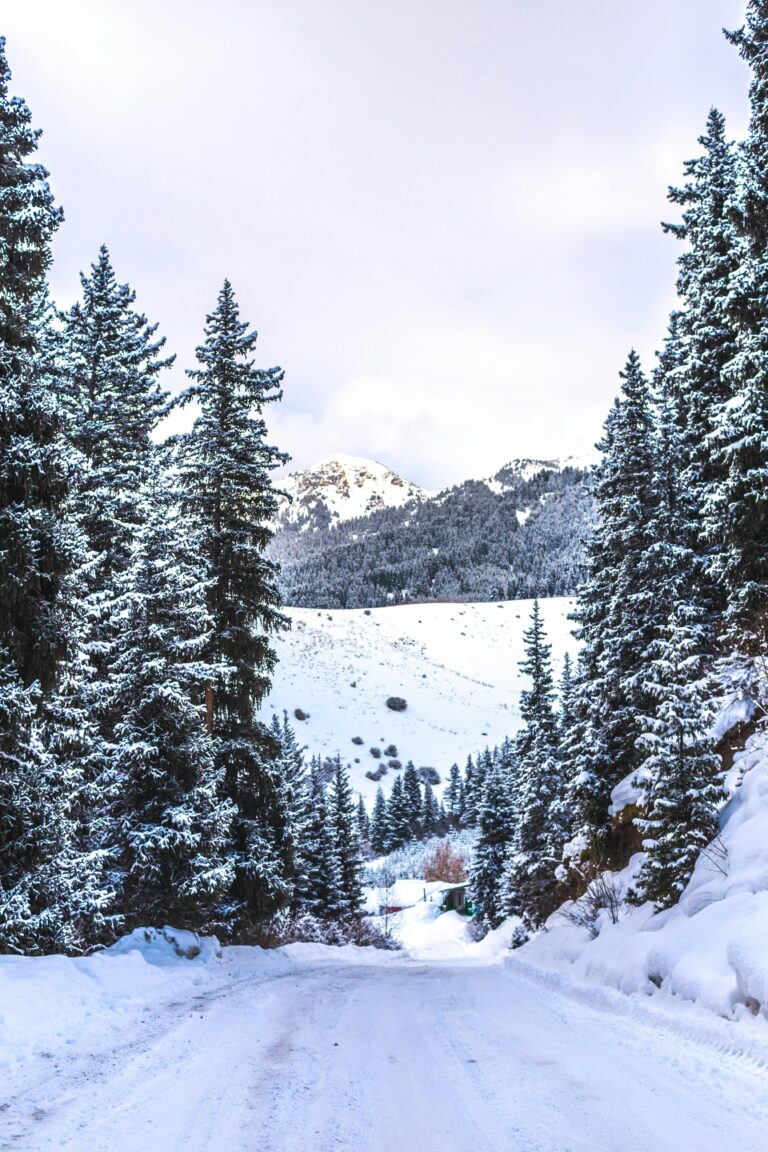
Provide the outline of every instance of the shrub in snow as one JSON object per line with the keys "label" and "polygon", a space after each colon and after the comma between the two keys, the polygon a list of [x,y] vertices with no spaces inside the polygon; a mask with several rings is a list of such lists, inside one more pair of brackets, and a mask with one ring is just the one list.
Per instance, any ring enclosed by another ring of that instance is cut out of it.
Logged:
{"label": "shrub in snow", "polygon": [[310,716],[300,708],[294,709],[294,717],[299,721],[306,721]]}
{"label": "shrub in snow", "polygon": [[467,878],[464,855],[447,839],[443,839],[424,857],[423,868],[423,878],[427,881],[443,881],[451,883],[463,883]]}
{"label": "shrub in snow", "polygon": [[398,759],[395,758],[388,761],[388,767],[393,770],[398,771],[402,768],[402,762]]}
{"label": "shrub in snow", "polygon": [[380,764],[378,769],[366,771],[366,778],[374,782],[378,782],[387,773],[388,769],[385,764]]}
{"label": "shrub in snow", "polygon": [[418,777],[424,784],[436,785],[440,784],[441,780],[440,774],[434,767],[428,766],[423,766],[418,768]]}
{"label": "shrub in snow", "polygon": [[602,924],[608,922],[615,924],[619,923],[623,894],[621,884],[616,874],[607,871],[600,874],[593,879],[584,895],[561,909],[560,914],[567,922],[587,929],[591,938],[596,938],[599,934]]}
{"label": "shrub in snow", "polygon": [[407,702],[404,698],[392,696],[387,699],[386,705],[391,711],[400,712],[405,711],[407,707]]}
{"label": "shrub in snow", "polygon": [[376,759],[380,759],[382,754],[380,748],[376,747],[377,746],[373,746],[369,749],[370,755]]}
{"label": "shrub in snow", "polygon": [[362,737],[358,736],[352,738],[352,743],[359,746],[363,745],[364,741]]}
{"label": "shrub in snow", "polygon": [[384,754],[389,757],[397,757],[398,753],[398,748],[394,744],[390,744],[384,749]]}

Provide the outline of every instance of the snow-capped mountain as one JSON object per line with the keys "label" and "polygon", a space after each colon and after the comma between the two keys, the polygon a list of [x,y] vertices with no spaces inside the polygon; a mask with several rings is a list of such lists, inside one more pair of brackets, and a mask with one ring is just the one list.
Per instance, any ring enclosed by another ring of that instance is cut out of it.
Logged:
{"label": "snow-capped mountain", "polygon": [[431,494],[379,462],[338,453],[313,466],[291,474],[282,482],[281,487],[292,499],[292,503],[285,502],[281,510],[281,522],[308,528],[329,527],[342,522],[365,516],[385,508],[398,508],[415,500],[426,500]]}
{"label": "snow-capped mountain", "polygon": [[596,452],[549,459],[516,458],[511,460],[504,465],[492,476],[481,481],[498,495],[513,489],[521,480],[527,482],[544,472],[562,472],[568,469],[587,472],[597,461],[599,455]]}

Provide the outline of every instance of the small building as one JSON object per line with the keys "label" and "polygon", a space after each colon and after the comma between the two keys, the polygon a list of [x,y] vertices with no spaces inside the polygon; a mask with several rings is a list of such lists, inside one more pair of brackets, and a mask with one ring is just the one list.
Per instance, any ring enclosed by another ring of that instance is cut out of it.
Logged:
{"label": "small building", "polygon": [[441,911],[455,911],[463,915],[472,915],[474,911],[471,901],[467,899],[468,881],[463,883],[448,885],[442,891]]}

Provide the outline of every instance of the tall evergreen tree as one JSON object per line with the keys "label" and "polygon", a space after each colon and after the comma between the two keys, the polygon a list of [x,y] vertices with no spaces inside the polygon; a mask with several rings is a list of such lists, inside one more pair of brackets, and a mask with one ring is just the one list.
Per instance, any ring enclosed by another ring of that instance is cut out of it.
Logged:
{"label": "tall evergreen tree", "polygon": [[51,763],[40,741],[39,724],[42,711],[59,678],[63,659],[69,655],[70,645],[61,591],[76,560],[77,546],[68,522],[67,502],[76,464],[62,436],[60,412],[49,387],[46,276],[51,260],[50,241],[62,217],[54,202],[43,167],[32,160],[39,140],[26,102],[8,93],[11,76],[6,59],[4,38],[0,38],[0,683],[3,689],[0,710],[0,948],[17,949],[19,936],[13,925],[28,917],[16,898],[26,901],[27,879],[53,860],[50,832],[62,781],[51,786]]}
{"label": "tall evergreen tree", "polygon": [[228,669],[206,686],[208,725],[216,737],[227,793],[239,808],[235,828],[236,873],[233,910],[235,924],[266,916],[289,900],[291,883],[290,799],[275,761],[275,746],[256,717],[256,709],[268,690],[276,659],[270,636],[288,625],[279,608],[275,566],[265,555],[277,509],[277,499],[270,473],[288,458],[268,443],[263,407],[280,398],[281,370],[258,370],[251,359],[257,336],[241,318],[231,285],[226,281],[206,322],[205,343],[196,350],[200,367],[188,373],[193,382],[180,399],[181,404],[197,403],[198,412],[191,432],[179,439],[179,472],[186,510],[200,526],[209,579],[207,602],[213,625],[205,659]]}
{"label": "tall evergreen tree", "polygon": [[505,913],[515,912],[523,915],[528,924],[539,925],[556,906],[556,869],[560,862],[566,837],[565,801],[566,783],[558,746],[558,731],[551,664],[551,647],[546,640],[538,602],[534,601],[530,627],[524,632],[525,658],[519,667],[530,679],[530,688],[522,693],[520,709],[524,724],[517,741],[518,777],[516,792],[517,818],[512,850],[506,859],[503,900]]}
{"label": "tall evergreen tree", "polygon": [[506,858],[515,833],[515,810],[512,785],[508,772],[498,760],[491,762],[484,775],[482,792],[478,809],[477,824],[479,835],[472,859],[470,870],[470,890],[481,922],[486,929],[496,928],[504,917],[500,899],[500,889]]}
{"label": "tall evergreen tree", "polygon": [[117,715],[113,769],[117,793],[114,806],[119,832],[122,901],[126,927],[164,922],[192,927],[211,922],[216,906],[224,901],[232,882],[232,861],[226,857],[234,806],[221,798],[222,769],[217,765],[215,739],[205,728],[204,685],[223,670],[208,663],[205,657],[212,624],[205,602],[206,578],[195,533],[175,505],[175,495],[161,478],[150,489],[145,507],[145,519],[116,605],[121,627],[112,664]]}
{"label": "tall evergreen tree", "polygon": [[370,842],[372,851],[377,855],[382,855],[387,851],[388,839],[387,816],[387,805],[383,790],[380,785],[377,790],[370,822]]}
{"label": "tall evergreen tree", "polygon": [[730,310],[736,327],[737,349],[722,373],[731,396],[722,404],[710,440],[716,468],[721,477],[708,503],[709,535],[719,544],[711,559],[711,571],[724,590],[727,599],[725,621],[730,647],[744,653],[764,655],[768,647],[768,555],[764,546],[768,530],[768,327],[764,321],[768,310],[768,52],[768,8],[763,0],[748,0],[746,25],[729,37],[752,69],[750,92],[751,116],[748,135],[740,154],[740,198],[735,220],[741,248],[739,266],[729,283]]}
{"label": "tall evergreen tree", "polygon": [[335,848],[339,871],[342,913],[350,916],[358,912],[363,902],[361,872],[361,860],[356,808],[347,770],[337,755],[330,790],[330,814],[334,830]]}

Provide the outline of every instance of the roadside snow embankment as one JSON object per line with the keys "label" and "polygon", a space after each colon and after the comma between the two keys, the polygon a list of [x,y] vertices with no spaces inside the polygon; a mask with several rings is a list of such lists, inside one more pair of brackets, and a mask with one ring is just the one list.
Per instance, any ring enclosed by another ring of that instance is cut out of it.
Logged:
{"label": "roadside snow embankment", "polygon": [[[768,753],[764,733],[751,738],[733,766],[743,780],[722,813],[720,838],[700,857],[689,883],[677,906],[654,915],[651,905],[631,909],[623,905],[617,924],[603,911],[594,928],[600,932],[593,940],[587,928],[569,923],[561,911],[551,917],[546,928],[523,948],[519,957],[537,967],[571,974],[579,979],[608,985],[625,992],[668,995],[696,1003],[728,1019],[768,1015]],[[627,888],[643,857],[637,855],[615,879],[620,891]]]}
{"label": "roadside snow embankment", "polygon": [[232,979],[231,963],[244,960],[235,954],[246,951],[249,971],[266,975],[280,963],[287,967],[287,959],[256,949],[228,949],[228,967],[215,938],[198,938],[194,933],[140,928],[116,943],[113,947],[88,957],[74,958],[58,955],[40,957],[0,956],[0,1071],[33,1058],[53,1059],[59,1051],[97,1047],[116,1042],[122,1031],[152,1010],[189,993],[197,986],[212,987],[226,978]]}

